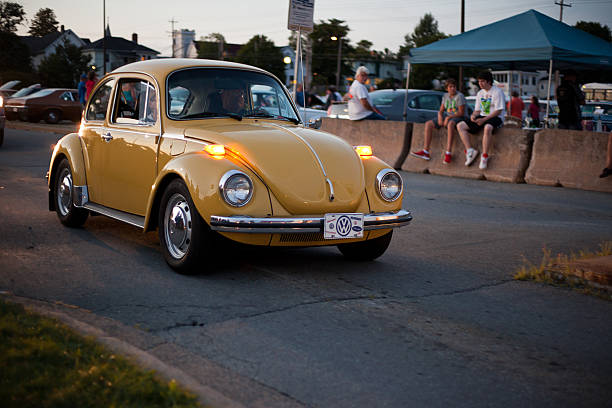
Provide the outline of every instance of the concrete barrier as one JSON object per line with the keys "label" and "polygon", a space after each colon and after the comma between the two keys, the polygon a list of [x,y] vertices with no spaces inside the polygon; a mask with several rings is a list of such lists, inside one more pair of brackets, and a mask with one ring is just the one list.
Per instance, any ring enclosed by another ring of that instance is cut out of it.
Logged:
{"label": "concrete barrier", "polygon": [[[480,155],[469,168],[464,165],[465,160],[464,147],[456,131],[452,151],[452,160],[450,164],[444,164],[443,159],[446,143],[446,129],[434,130],[432,135],[431,150],[431,160],[427,161],[409,154],[401,167],[402,170],[413,172],[421,172],[454,177],[477,179],[483,179],[500,182],[520,183],[524,182],[525,173],[530,161],[534,131],[526,131],[521,129],[508,127],[499,129],[494,133],[492,150],[489,154],[490,158],[487,170],[480,170],[478,167]],[[425,124],[413,124],[411,151],[421,150],[423,145]],[[471,135],[471,142],[473,147],[482,152],[482,132],[476,135]]]}
{"label": "concrete barrier", "polygon": [[612,192],[612,177],[602,179],[598,177],[605,165],[608,133],[583,131],[576,131],[556,129],[547,129],[536,132],[535,137],[531,162],[526,174],[526,183],[542,185],[553,185],[573,188],[606,192]]}
{"label": "concrete barrier", "polygon": [[376,156],[395,168],[399,169],[405,160],[410,148],[410,141],[412,133],[412,123],[397,121],[373,121],[369,120],[355,121],[344,119],[326,118],[322,118],[321,130],[331,133],[342,138],[352,145],[371,145],[375,156]]}

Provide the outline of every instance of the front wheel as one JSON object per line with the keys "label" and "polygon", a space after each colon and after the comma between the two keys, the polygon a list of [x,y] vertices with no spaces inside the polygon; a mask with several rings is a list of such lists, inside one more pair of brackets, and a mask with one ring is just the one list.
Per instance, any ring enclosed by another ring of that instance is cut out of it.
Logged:
{"label": "front wheel", "polygon": [[382,236],[369,240],[358,242],[338,245],[338,248],[343,255],[348,259],[356,261],[369,261],[380,257],[387,249],[391,241],[393,231],[390,232]]}
{"label": "front wheel", "polygon": [[89,215],[89,211],[85,209],[75,207],[73,203],[73,198],[74,190],[72,174],[68,160],[65,157],[60,163],[56,171],[54,187],[54,193],[55,207],[58,217],[63,224],[69,227],[79,227],[83,225]]}
{"label": "front wheel", "polygon": [[163,193],[159,210],[159,238],[163,254],[167,263],[176,271],[183,274],[191,274],[204,271],[212,261],[211,256],[212,232],[206,224],[198,212],[183,181],[178,179],[171,182]]}

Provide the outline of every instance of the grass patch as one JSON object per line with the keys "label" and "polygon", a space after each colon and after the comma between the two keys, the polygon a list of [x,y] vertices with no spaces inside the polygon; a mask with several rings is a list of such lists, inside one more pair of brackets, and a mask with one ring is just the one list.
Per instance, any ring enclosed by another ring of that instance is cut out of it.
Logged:
{"label": "grass patch", "polygon": [[533,281],[571,288],[587,294],[594,295],[608,300],[612,300],[612,293],[604,289],[591,286],[584,279],[580,279],[572,273],[574,261],[584,259],[612,255],[612,241],[607,241],[599,245],[599,249],[593,252],[588,250],[582,250],[577,253],[572,252],[568,255],[559,253],[553,257],[551,251],[545,248],[543,250],[543,257],[539,264],[533,264],[523,257],[523,265],[518,269],[514,275],[514,280]]}
{"label": "grass patch", "polygon": [[0,405],[7,408],[52,407],[199,407],[196,397],[179,388],[174,380],[164,383],[154,376],[153,372],[140,369],[121,357],[113,354],[91,339],[82,337],[54,319],[46,318],[27,311],[22,306],[0,301]]}

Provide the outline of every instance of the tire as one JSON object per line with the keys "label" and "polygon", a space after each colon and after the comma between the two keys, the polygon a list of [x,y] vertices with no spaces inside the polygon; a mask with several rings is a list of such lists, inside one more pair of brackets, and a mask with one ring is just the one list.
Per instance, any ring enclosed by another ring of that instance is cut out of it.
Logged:
{"label": "tire", "polygon": [[49,124],[57,124],[61,119],[61,112],[60,112],[56,110],[50,110],[45,113],[44,118],[45,122]]}
{"label": "tire", "polygon": [[163,193],[160,205],[158,218],[160,243],[164,257],[169,266],[179,273],[184,274],[192,274],[206,272],[212,262],[210,254],[214,253],[213,248],[213,233],[198,212],[190,196],[188,189],[182,180],[176,179],[169,184]]}
{"label": "tire", "polygon": [[371,261],[381,256],[387,249],[391,241],[393,231],[392,231],[380,237],[369,240],[358,242],[338,245],[338,249],[347,259],[357,261]]}
{"label": "tire", "polygon": [[65,157],[60,163],[56,171],[54,180],[53,193],[54,201],[56,212],[62,224],[73,228],[82,226],[85,222],[89,214],[88,210],[75,207],[73,203],[74,186],[73,185],[72,172],[68,161]]}

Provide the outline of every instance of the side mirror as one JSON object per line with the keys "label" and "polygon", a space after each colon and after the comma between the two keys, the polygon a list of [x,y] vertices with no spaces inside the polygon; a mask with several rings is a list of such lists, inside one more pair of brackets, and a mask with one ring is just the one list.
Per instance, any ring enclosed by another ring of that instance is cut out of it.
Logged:
{"label": "side mirror", "polygon": [[306,126],[309,128],[318,129],[321,127],[322,123],[321,117],[317,119],[312,119],[309,121],[308,122]]}

